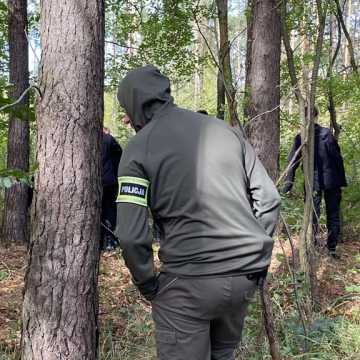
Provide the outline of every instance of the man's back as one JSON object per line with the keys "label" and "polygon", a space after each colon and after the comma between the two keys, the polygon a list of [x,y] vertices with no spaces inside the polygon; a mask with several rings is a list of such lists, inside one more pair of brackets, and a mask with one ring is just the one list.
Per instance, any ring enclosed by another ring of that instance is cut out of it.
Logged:
{"label": "man's back", "polygon": [[[135,162],[143,167],[144,173],[150,182],[149,205],[155,220],[162,234],[160,256],[163,263],[163,271],[185,275],[208,275],[230,273],[246,273],[265,268],[269,265],[273,241],[265,229],[268,215],[277,217],[277,212],[271,213],[278,207],[279,199],[275,188],[250,146],[245,142],[240,133],[235,131],[222,121],[169,105],[155,117],[130,143],[122,163],[123,173],[118,175],[128,175],[126,163]],[[263,215],[264,225],[255,217],[256,210]],[[252,200],[251,187],[256,193],[256,202]],[[258,187],[263,189],[261,194],[257,191]]]}
{"label": "man's back", "polygon": [[[344,166],[339,145],[329,129],[316,124],[315,123],[314,136],[314,183],[313,181],[314,190],[326,190],[340,188],[347,185],[346,180]],[[301,153],[299,153],[287,175],[285,183],[284,192],[288,192],[291,189],[295,179],[295,174],[297,169],[301,162]],[[293,146],[288,158],[289,161],[292,160],[295,154],[301,145],[301,137],[299,133],[295,138]]]}
{"label": "man's back", "polygon": [[346,186],[346,181],[343,161],[339,147],[335,139],[330,130],[315,123],[314,160],[315,165],[314,172],[314,182],[316,190],[323,189],[331,189]]}

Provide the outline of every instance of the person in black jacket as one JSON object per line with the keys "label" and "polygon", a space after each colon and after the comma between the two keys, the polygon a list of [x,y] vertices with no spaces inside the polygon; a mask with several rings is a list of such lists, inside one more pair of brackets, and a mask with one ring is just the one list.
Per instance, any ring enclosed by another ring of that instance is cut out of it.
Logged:
{"label": "person in black jacket", "polygon": [[[174,103],[171,93],[169,80],[153,66],[146,66],[129,72],[119,85],[118,99],[126,112],[125,122],[130,122],[137,133],[129,142],[124,152],[119,169],[119,184],[117,232],[125,261],[134,283],[145,298],[151,301],[159,360],[181,359],[198,360],[234,360],[234,351],[240,341],[247,307],[259,283],[262,283],[270,263],[273,246],[272,236],[278,220],[280,198],[276,188],[251,146],[244,138],[240,130],[228,126],[224,121],[178,107]],[[161,233],[159,257],[161,261],[160,276],[155,271],[148,208]]]}
{"label": "person in black jacket", "polygon": [[[314,227],[314,237],[315,243],[318,229],[318,223],[320,215],[320,208],[323,195],[324,196],[326,208],[327,226],[328,234],[327,245],[330,255],[337,259],[336,248],[340,232],[340,214],[341,188],[347,186],[343,161],[339,146],[330,129],[322,127],[315,122],[314,137],[315,135],[314,148],[314,180],[313,184],[314,196],[314,215],[313,219]],[[284,193],[289,192],[292,188],[295,178],[295,174],[298,167],[301,162],[301,152],[297,155],[296,159],[293,159],[297,151],[301,145],[301,137],[299,133],[295,138],[294,144],[288,158],[289,161],[293,160],[293,165],[287,175],[285,180]],[[314,107],[314,120],[318,115],[318,110]]]}
{"label": "person in black jacket", "polygon": [[101,220],[102,224],[101,249],[111,250],[116,247],[116,240],[111,232],[115,230],[117,213],[116,200],[119,188],[117,177],[118,168],[122,153],[122,148],[111,134],[109,130],[104,127],[103,130],[102,153],[102,182],[103,188],[102,207]]}

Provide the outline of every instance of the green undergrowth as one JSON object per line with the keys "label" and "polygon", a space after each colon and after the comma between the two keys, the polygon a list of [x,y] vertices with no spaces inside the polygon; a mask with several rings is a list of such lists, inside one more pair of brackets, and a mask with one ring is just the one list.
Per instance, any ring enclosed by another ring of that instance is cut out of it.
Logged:
{"label": "green undergrowth", "polygon": [[[322,280],[322,291],[326,291],[326,286],[341,285],[342,293],[335,297],[324,300],[317,312],[309,314],[306,310],[306,289],[304,288],[301,274],[297,273],[295,287],[293,277],[289,274],[285,265],[286,256],[278,256],[279,266],[276,271],[272,273],[270,280],[270,290],[272,301],[275,328],[280,344],[280,349],[283,360],[301,359],[314,360],[360,360],[360,289],[355,279],[360,274],[360,254],[348,254],[347,263],[340,266],[343,270],[328,274],[328,280]],[[156,354],[154,336],[154,329],[149,306],[142,301],[133,287],[128,286],[124,295],[127,300],[121,307],[114,309],[110,317],[101,322],[99,348],[99,360],[156,360]],[[243,342],[237,351],[236,360],[265,360],[270,359],[267,338],[262,324],[261,305],[258,297],[250,305],[243,336]],[[9,348],[0,343],[0,360],[19,360],[18,348]],[[299,316],[296,300],[297,298],[300,305],[305,323],[305,331]],[[18,322],[15,331],[21,328]],[[327,285],[326,281],[333,281]]]}
{"label": "green undergrowth", "polygon": [[[360,256],[353,254],[350,263],[350,267],[343,276],[338,273],[329,277],[330,279],[335,278],[338,283],[344,283],[344,293],[322,304],[318,312],[309,314],[306,310],[306,289],[304,288],[301,274],[296,274],[296,294],[294,290],[294,283],[293,278],[281,264],[279,270],[274,273],[270,279],[275,329],[279,339],[282,359],[335,360],[356,360],[360,358],[360,309],[355,305],[360,303],[360,291],[357,283],[349,281],[345,276],[352,272],[360,273]],[[121,336],[117,338],[112,329],[112,324],[109,320],[104,326],[101,337],[101,344],[100,359],[113,360],[133,360],[138,359],[155,360],[154,328],[148,308],[137,303],[119,311],[119,315],[122,316],[126,325]],[[271,359],[266,336],[262,323],[261,307],[259,297],[250,306],[246,321],[242,344],[237,351],[236,360],[260,360]],[[305,329],[300,319],[295,297],[296,295],[303,314]]]}

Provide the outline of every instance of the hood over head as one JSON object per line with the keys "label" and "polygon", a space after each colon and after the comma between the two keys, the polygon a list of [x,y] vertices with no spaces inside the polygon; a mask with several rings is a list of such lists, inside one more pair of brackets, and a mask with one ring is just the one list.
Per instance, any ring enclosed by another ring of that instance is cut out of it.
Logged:
{"label": "hood over head", "polygon": [[135,131],[141,130],[147,123],[151,121],[156,111],[166,104],[173,103],[173,99],[171,95],[170,84],[169,79],[165,76],[155,67],[151,65],[149,65],[130,71],[120,83],[118,89],[117,97],[120,104],[125,110],[130,119]]}

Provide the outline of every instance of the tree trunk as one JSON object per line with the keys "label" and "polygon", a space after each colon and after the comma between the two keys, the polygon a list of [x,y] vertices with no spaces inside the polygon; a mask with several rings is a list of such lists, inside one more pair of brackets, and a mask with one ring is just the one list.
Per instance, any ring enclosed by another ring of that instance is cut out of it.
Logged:
{"label": "tree trunk", "polygon": [[325,25],[329,3],[321,0],[316,0],[317,11],[319,22],[318,31],[314,53],[314,61],[311,75],[310,92],[308,95],[308,112],[302,130],[302,138],[307,140],[307,144],[303,149],[303,168],[305,183],[305,201],[304,208],[303,229],[301,241],[306,248],[306,259],[303,259],[302,264],[310,286],[312,302],[313,307],[317,307],[319,298],[316,268],[317,263],[315,254],[313,234],[313,190],[314,168],[314,117],[313,110],[315,103],[320,64],[324,40]]}
{"label": "tree trunk", "polygon": [[225,88],[222,75],[220,70],[218,70],[217,81],[217,118],[224,120],[225,116],[225,100],[226,102],[225,93]]}
{"label": "tree trunk", "polygon": [[226,98],[229,112],[230,124],[237,127],[239,123],[237,112],[236,93],[236,89],[234,88],[232,74],[230,56],[230,46],[228,34],[228,0],[216,0],[219,24],[220,43],[219,50],[219,64],[217,84],[218,88],[218,114],[223,120],[224,116],[224,112],[225,96]]}
{"label": "tree trunk", "polygon": [[[220,36],[220,29],[217,28],[217,24],[215,22],[216,41],[218,48],[218,64],[219,66],[217,74],[217,118],[224,120],[225,116],[225,103],[226,105],[225,88],[224,81],[222,71],[221,53]],[[220,24],[220,19],[219,21],[219,26]]]}
{"label": "tree trunk", "polygon": [[[344,60],[344,65],[346,71],[348,67],[349,67],[349,63],[357,79],[358,83],[360,83],[360,77],[355,57],[353,43],[351,37],[349,33],[347,24],[345,22],[339,0],[335,0],[336,5],[337,9],[337,14],[338,20],[340,23],[345,36],[347,40],[347,44],[345,49]],[[347,19],[350,19],[352,13],[352,9],[351,0],[348,5],[348,14]]]}
{"label": "tree trunk", "polygon": [[[9,78],[11,86],[10,97],[16,100],[29,86],[28,55],[28,47],[26,35],[27,27],[27,0],[8,0],[9,14]],[[17,183],[5,191],[5,203],[3,237],[6,243],[15,242],[25,243],[28,242],[28,185]],[[10,115],[8,138],[7,165],[8,169],[15,169],[23,171],[28,171],[29,167],[29,133],[28,110],[29,101],[27,94],[19,105],[13,108],[17,113],[22,112],[21,119],[18,115]]]}
{"label": "tree trunk", "polygon": [[[280,102],[280,68],[281,36],[280,19],[276,0],[262,1],[251,1],[247,2],[250,9],[247,21],[248,25],[247,42],[246,77],[246,103],[244,112],[250,122],[247,123],[246,128],[248,138],[271,178],[275,181],[278,175],[279,168],[280,134],[279,108]],[[266,281],[260,291],[263,310],[264,324],[268,339],[272,359],[276,360],[280,359],[279,343],[275,331],[269,291]]]}
{"label": "tree trunk", "polygon": [[[346,18],[345,23],[344,21],[347,30],[350,29],[351,20],[352,10],[352,0],[347,0],[347,4],[346,2],[347,8]],[[353,52],[352,46],[352,42],[351,41],[345,44],[344,59],[344,67],[347,68],[349,67],[350,63],[350,45]],[[350,33],[349,36],[350,38]]]}
{"label": "tree trunk", "polygon": [[[341,26],[339,21],[334,16],[330,16],[330,36],[329,59],[329,65],[327,73],[328,85],[328,108],[330,116],[330,129],[334,132],[334,137],[338,140],[340,133],[340,127],[337,121],[337,115],[335,101],[334,97],[333,80],[333,68],[341,47]],[[334,37],[335,28],[334,24],[337,24],[337,43],[334,51],[333,49]]]}
{"label": "tree trunk", "polygon": [[248,63],[248,68],[249,72],[247,75],[248,82],[247,95],[248,99],[246,113],[250,121],[247,125],[247,132],[249,140],[254,147],[257,154],[272,178],[276,179],[278,175],[278,170],[280,135],[279,108],[280,102],[280,56],[281,44],[280,19],[276,0],[271,0],[267,1],[253,1],[252,8],[252,40],[247,42],[251,44],[251,59]]}
{"label": "tree trunk", "polygon": [[244,111],[244,116],[246,122],[250,117],[251,106],[250,105],[250,92],[251,88],[250,83],[251,65],[252,55],[253,30],[253,0],[248,0],[247,5],[247,18],[246,16],[247,24],[247,37],[246,48],[245,71],[245,88]]}
{"label": "tree trunk", "polygon": [[[194,103],[193,103],[195,111],[200,109],[202,105],[202,100],[204,89],[204,66],[201,60],[204,56],[205,50],[204,40],[200,32],[196,27],[194,31],[196,35],[196,48],[197,66],[195,70],[194,77]],[[201,19],[199,25],[200,26],[202,25],[203,19]]]}
{"label": "tree trunk", "polygon": [[101,183],[101,146],[103,107],[104,35],[104,5],[102,0],[43,0],[41,10],[41,32],[42,55],[40,74],[41,99],[37,99],[36,111],[38,124],[37,153],[38,170],[35,180],[35,194],[32,209],[32,222],[30,248],[30,262],[26,273],[22,323],[22,360],[65,360],[96,359],[98,330],[97,323],[97,283],[100,233]]}

